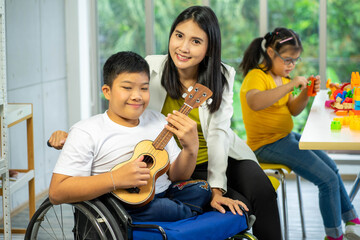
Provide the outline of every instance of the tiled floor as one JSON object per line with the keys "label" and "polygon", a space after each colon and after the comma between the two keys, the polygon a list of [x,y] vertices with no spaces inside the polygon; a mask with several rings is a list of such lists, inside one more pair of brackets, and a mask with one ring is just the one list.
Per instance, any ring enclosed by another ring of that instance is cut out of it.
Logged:
{"label": "tiled floor", "polygon": [[[302,180],[302,194],[304,205],[304,211],[307,237],[306,240],[320,240],[324,239],[324,229],[318,205],[318,192],[316,187],[307,181]],[[295,180],[287,180],[287,193],[288,203],[289,225],[290,240],[298,240],[302,239],[300,219],[298,207],[297,191],[296,184]],[[26,227],[27,223],[28,210],[26,209],[20,213],[12,218],[12,227]],[[354,199],[353,203],[356,209],[360,212],[360,194]],[[352,185],[352,181],[345,181],[346,190],[350,191]],[[13,235],[13,239],[23,239],[23,236],[19,235]],[[279,190],[279,198],[281,198],[281,194]],[[37,205],[39,205],[41,201],[37,201]]]}

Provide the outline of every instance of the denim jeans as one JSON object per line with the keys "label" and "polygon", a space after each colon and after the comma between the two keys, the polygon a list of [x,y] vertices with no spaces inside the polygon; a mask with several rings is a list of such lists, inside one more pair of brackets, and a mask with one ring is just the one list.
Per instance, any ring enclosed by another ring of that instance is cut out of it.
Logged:
{"label": "denim jeans", "polygon": [[126,209],[131,216],[133,221],[137,222],[156,221],[160,221],[164,222],[175,221],[195,216],[203,212],[203,209],[208,207],[212,196],[210,187],[206,180],[189,180],[187,181],[183,181],[172,183],[166,191],[155,195],[153,200],[145,206],[138,208],[132,208],[126,207]]}
{"label": "denim jeans", "polygon": [[259,161],[263,163],[274,163],[286,165],[292,169],[296,174],[313,183],[319,188],[319,201],[320,209],[327,236],[336,238],[343,234],[342,230],[341,217],[345,223],[346,222],[357,217],[357,214],[348,196],[335,163],[325,152],[317,150],[299,150],[299,142],[301,135],[297,133],[291,132],[289,135],[273,143],[263,146],[255,151],[255,153]]}

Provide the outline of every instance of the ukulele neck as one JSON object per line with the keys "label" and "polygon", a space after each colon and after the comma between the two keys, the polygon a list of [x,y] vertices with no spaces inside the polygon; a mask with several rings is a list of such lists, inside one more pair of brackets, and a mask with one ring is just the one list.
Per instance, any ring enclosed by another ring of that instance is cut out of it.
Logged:
{"label": "ukulele neck", "polygon": [[[155,149],[159,150],[163,150],[167,144],[170,140],[173,135],[172,132],[171,132],[165,128],[164,128],[157,138],[153,141],[153,145]],[[180,109],[179,111],[187,116],[190,112],[192,109],[192,107],[186,103],[184,103]],[[168,123],[168,126],[174,127],[172,124]]]}

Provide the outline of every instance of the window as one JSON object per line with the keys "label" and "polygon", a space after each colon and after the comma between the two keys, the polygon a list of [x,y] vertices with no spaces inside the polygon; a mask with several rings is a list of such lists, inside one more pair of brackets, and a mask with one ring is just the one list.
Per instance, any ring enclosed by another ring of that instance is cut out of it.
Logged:
{"label": "window", "polygon": [[360,18],[358,14],[360,10],[360,2],[355,0],[349,0],[347,1],[341,0],[339,1],[327,1],[327,67],[326,69],[328,78],[330,78],[332,82],[350,82],[352,72],[359,71],[360,55],[360,45],[358,44],[360,40]]}
{"label": "window", "polygon": [[[268,26],[269,31],[280,26],[292,29],[300,35],[304,49],[302,56],[302,62],[296,66],[292,76],[300,75],[307,76],[319,74],[319,15],[320,9],[318,0],[300,0],[296,1],[278,0],[269,1],[265,0],[185,0],[153,0],[155,49],[153,54],[167,54],[169,33],[172,22],[179,13],[191,5],[209,4],[216,14],[219,20],[222,36],[222,58],[225,63],[234,67],[237,72],[234,87],[234,113],[232,127],[239,136],[245,139],[246,136],[242,120],[241,108],[239,98],[239,91],[243,77],[238,68],[245,50],[253,39],[259,36],[259,25],[264,24]],[[145,47],[146,43],[145,30],[145,0],[139,0],[129,1],[125,0],[98,0],[99,47],[100,66],[103,66],[105,60],[113,53],[123,50],[130,50],[136,52],[145,57],[146,53]],[[327,66],[326,70],[328,78],[335,82],[343,82],[350,81],[351,72],[356,71],[360,61],[360,45],[356,44],[360,41],[360,31],[358,31],[360,24],[360,19],[356,13],[360,11],[360,4],[357,0],[327,1]],[[294,119],[294,130],[300,132],[306,120],[308,111],[305,111]],[[260,23],[260,4],[267,4],[268,10],[268,22]],[[327,81],[323,75],[322,81]],[[104,102],[102,110],[106,108]]]}
{"label": "window", "polygon": [[225,5],[223,1],[210,0],[210,5],[216,14],[218,18],[221,30],[222,40],[222,58],[223,62],[235,68],[236,72],[233,101],[234,112],[232,120],[232,128],[242,139],[246,139],[246,133],[242,119],[242,115],[240,103],[240,89],[243,78],[242,74],[238,68],[245,50],[254,38],[258,37],[259,31],[259,1],[249,0],[240,1],[236,0],[227,0]]}
{"label": "window", "polygon": [[[285,27],[293,30],[298,33],[301,39],[304,51],[301,56],[302,60],[299,64],[297,64],[295,69],[291,74],[291,76],[303,76],[308,77],[312,75],[319,75],[319,7],[319,0],[301,0],[295,1],[277,0],[275,1],[268,1],[269,31],[271,31],[277,27]],[[306,109],[298,116],[293,118],[294,122],[294,131],[301,132],[305,125],[309,110],[312,104],[308,104]]]}
{"label": "window", "polygon": [[103,66],[107,58],[118,51],[133,51],[143,56],[145,55],[145,14],[144,1],[134,0],[136,1],[118,0],[99,0],[98,5],[99,49],[100,61],[100,66]]}
{"label": "window", "polygon": [[155,46],[156,50],[154,54],[167,54],[168,50],[168,44],[170,29],[173,22],[178,15],[185,9],[191,6],[196,5],[202,5],[202,0],[175,0],[171,1],[165,0],[154,0],[154,4],[155,18],[154,22]]}

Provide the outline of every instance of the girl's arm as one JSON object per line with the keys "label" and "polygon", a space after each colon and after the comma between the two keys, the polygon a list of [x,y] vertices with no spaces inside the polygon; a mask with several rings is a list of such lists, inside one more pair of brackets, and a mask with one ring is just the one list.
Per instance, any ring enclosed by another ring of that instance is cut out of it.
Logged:
{"label": "girl's arm", "polygon": [[175,181],[186,180],[190,179],[191,175],[192,175],[196,165],[196,162],[199,145],[197,126],[196,122],[191,119],[187,116],[175,110],[173,114],[169,114],[166,120],[175,127],[171,127],[167,125],[165,127],[170,131],[177,136],[183,148],[177,158],[170,166],[168,173],[169,179],[174,182]]}
{"label": "girl's arm", "polygon": [[289,96],[289,100],[287,105],[291,115],[296,116],[301,113],[308,103],[309,97],[307,94],[307,89],[305,89],[301,91],[301,93],[297,96],[295,97],[291,95]]}
{"label": "girl's arm", "polygon": [[273,105],[274,104],[287,94],[293,90],[294,88],[299,86],[302,90],[306,89],[307,81],[305,77],[297,77],[293,79],[293,80],[286,84],[269,90],[261,91],[257,89],[252,89],[247,92],[246,96],[247,102],[249,106],[252,110],[257,111],[262,110]]}
{"label": "girl's arm", "polygon": [[[288,103],[288,108],[290,112],[293,116],[296,116],[302,112],[306,106],[310,98],[307,94],[307,88],[304,88],[299,95],[295,97],[291,95],[290,95]],[[317,93],[320,89],[320,76],[316,76],[315,79],[314,88]],[[295,77],[294,81],[296,79]]]}
{"label": "girl's arm", "polygon": [[112,191],[115,189],[123,189],[146,185],[148,180],[150,177],[150,170],[146,167],[146,163],[143,160],[143,155],[137,159],[128,163],[113,171],[92,176],[71,176],[54,173],[51,180],[49,191],[49,195],[50,201],[54,204],[58,204],[76,202],[90,200]]}

